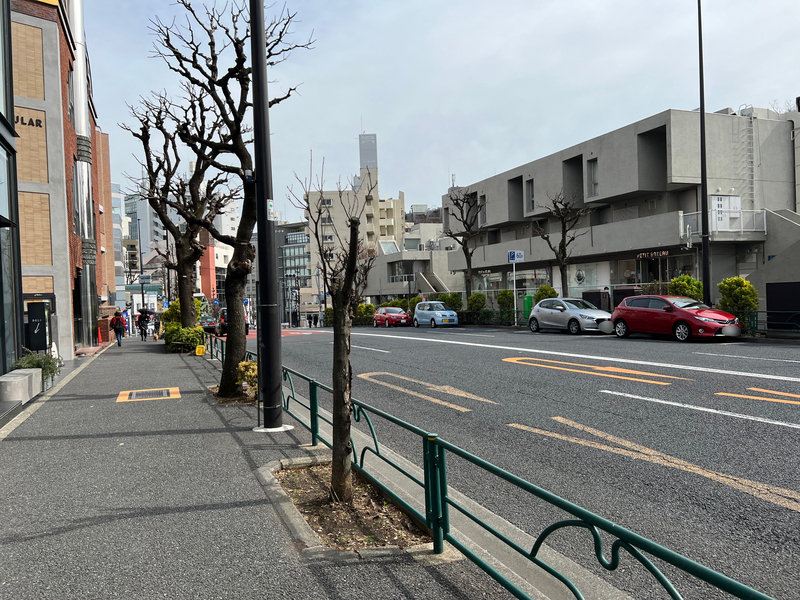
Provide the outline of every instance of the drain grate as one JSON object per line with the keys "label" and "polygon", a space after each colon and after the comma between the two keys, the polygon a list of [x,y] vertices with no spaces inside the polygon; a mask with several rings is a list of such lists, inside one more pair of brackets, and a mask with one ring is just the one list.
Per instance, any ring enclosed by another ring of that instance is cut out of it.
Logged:
{"label": "drain grate", "polygon": [[135,391],[130,393],[129,400],[153,399],[156,398],[166,398],[170,397],[170,389],[161,389],[159,390]]}

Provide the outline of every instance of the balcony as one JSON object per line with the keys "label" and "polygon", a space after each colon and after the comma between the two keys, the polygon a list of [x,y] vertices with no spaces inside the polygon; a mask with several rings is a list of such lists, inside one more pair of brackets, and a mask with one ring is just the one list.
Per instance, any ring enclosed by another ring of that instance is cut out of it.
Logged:
{"label": "balcony", "polygon": [[[711,241],[762,241],[766,238],[767,222],[766,210],[747,210],[709,209],[709,233]],[[679,211],[680,225],[680,239],[700,241],[701,232],[701,212],[685,213]]]}

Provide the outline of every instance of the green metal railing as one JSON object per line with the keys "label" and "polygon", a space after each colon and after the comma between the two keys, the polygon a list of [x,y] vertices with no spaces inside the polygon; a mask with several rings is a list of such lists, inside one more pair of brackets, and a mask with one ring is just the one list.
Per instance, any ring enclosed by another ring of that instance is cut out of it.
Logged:
{"label": "green metal railing", "polygon": [[[625,551],[648,570],[673,600],[681,600],[682,596],[667,577],[647,555],[654,557],[737,598],[751,600],[774,600],[768,596],[605,519],[498,467],[424,430],[352,397],[353,418],[356,423],[364,422],[370,431],[371,443],[360,449],[352,438],[353,467],[415,519],[425,524],[432,534],[435,554],[443,553],[446,540],[496,580],[516,598],[529,600],[530,596],[477,554],[451,530],[451,509],[463,515],[510,548],[563,583],[578,600],[585,598],[572,581],[547,563],[539,555],[542,546],[550,535],[565,528],[580,528],[588,530],[592,538],[596,558],[602,567],[610,572],[616,570],[621,562],[621,549]],[[573,517],[552,524],[540,533],[531,549],[525,548],[481,519],[452,497],[448,485],[447,455],[456,456],[527,493],[563,510]],[[320,412],[320,391],[332,393],[332,388],[291,368],[283,367],[283,378],[289,387],[283,389],[284,410],[311,433],[313,446],[321,443],[330,448],[332,443],[321,430],[321,423],[332,425],[332,421]],[[422,480],[388,457],[381,447],[372,418],[378,417],[420,438],[422,449]],[[424,497],[424,514],[381,481],[377,473],[366,464],[369,455],[389,466],[422,489]],[[206,339],[211,355],[217,357],[224,355],[224,341]],[[308,384],[308,402],[304,401],[295,391],[295,378]],[[600,532],[604,532],[615,538],[610,549],[611,560],[606,558]],[[308,411],[308,423],[296,408],[301,407]]]}
{"label": "green metal railing", "polygon": [[740,316],[740,322],[747,323],[748,331],[753,334],[758,333],[768,334],[771,333],[779,333],[800,334],[800,312],[794,311],[750,311],[748,317]]}

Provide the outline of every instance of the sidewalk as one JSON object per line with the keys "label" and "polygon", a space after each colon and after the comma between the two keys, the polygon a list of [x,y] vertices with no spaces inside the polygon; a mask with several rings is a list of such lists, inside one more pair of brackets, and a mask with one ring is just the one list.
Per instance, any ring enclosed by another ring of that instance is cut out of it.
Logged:
{"label": "sidewalk", "polygon": [[[273,461],[313,455],[308,433],[299,427],[284,434],[254,433],[255,407],[217,405],[206,386],[218,383],[218,363],[201,357],[165,354],[163,343],[125,338],[122,348],[112,345],[94,357],[83,359],[50,390],[35,400],[0,431],[0,596],[6,598],[234,598],[341,599],[402,598],[437,599],[508,598],[512,597],[469,561],[436,563],[416,559],[406,552],[365,552],[362,559],[340,552],[307,557],[299,552],[257,478],[255,471]],[[121,391],[178,387],[180,397],[116,402]]]}

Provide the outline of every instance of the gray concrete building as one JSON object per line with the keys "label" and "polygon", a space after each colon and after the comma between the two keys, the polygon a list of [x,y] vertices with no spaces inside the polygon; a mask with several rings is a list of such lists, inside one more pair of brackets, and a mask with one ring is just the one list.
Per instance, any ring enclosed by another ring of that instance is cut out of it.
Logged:
{"label": "gray concrete building", "polygon": [[[473,259],[473,290],[493,295],[499,290],[516,288],[520,297],[547,283],[559,290],[563,287],[553,252],[535,231],[535,223],[556,234],[558,224],[542,206],[561,191],[579,207],[591,208],[575,230],[581,234],[573,245],[567,283],[571,296],[608,286],[617,296],[630,295],[630,288],[653,287],[683,273],[701,279],[699,111],[668,110],[465,187],[477,198],[480,230]],[[745,107],[737,111],[726,109],[706,115],[712,302],[719,300],[718,282],[733,275],[748,278],[758,289],[763,310],[769,282],[800,282],[800,266],[793,258],[800,249],[800,216],[798,210],[800,140],[798,134],[800,111],[780,114],[768,109]],[[463,272],[467,264],[459,248],[449,254],[449,270]],[[524,252],[526,262],[516,265],[516,283],[508,259],[511,250]],[[443,196],[445,230],[450,224],[449,196]]]}

